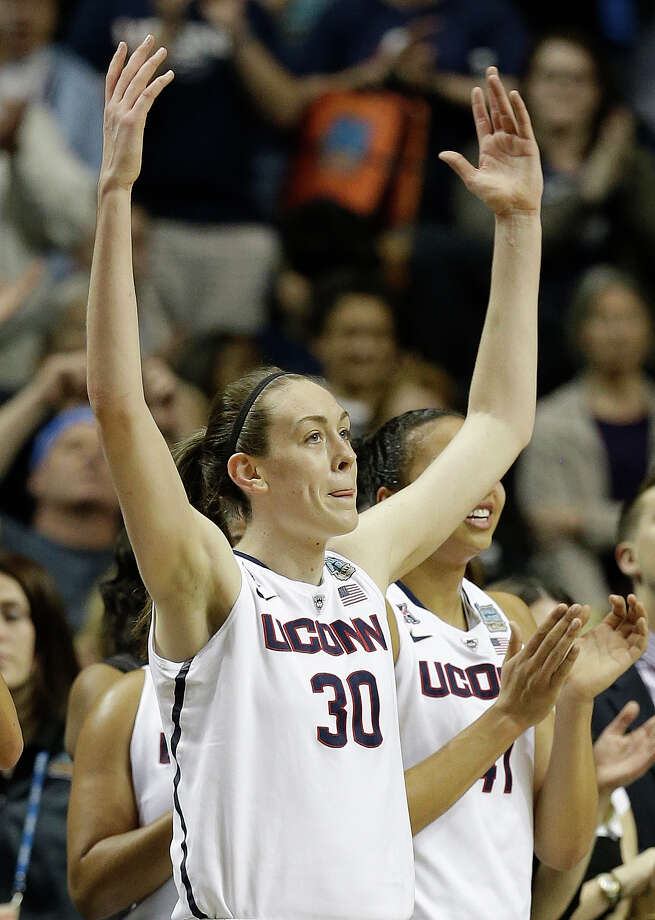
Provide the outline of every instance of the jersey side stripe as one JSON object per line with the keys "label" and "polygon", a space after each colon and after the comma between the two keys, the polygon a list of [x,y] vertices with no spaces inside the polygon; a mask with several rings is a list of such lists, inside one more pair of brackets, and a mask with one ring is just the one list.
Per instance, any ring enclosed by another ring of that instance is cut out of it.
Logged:
{"label": "jersey side stripe", "polygon": [[187,829],[179,799],[178,790],[181,774],[179,763],[177,759],[177,748],[181,734],[180,718],[183,707],[187,675],[193,659],[188,659],[183,664],[175,679],[175,688],[174,703],[172,711],[172,721],[174,728],[171,740],[171,753],[175,761],[176,769],[173,783],[174,787],[174,806],[179,818],[183,835],[181,845],[183,855],[180,870],[188,904],[193,916],[202,920],[209,920],[206,914],[199,909],[195,900],[190,880],[186,869],[187,853]]}

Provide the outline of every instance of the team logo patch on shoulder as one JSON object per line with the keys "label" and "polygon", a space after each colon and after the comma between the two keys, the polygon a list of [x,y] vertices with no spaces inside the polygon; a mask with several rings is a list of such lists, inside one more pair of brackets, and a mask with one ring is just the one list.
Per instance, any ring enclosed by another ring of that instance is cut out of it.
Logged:
{"label": "team logo patch on shoulder", "polygon": [[367,596],[363,589],[357,584],[351,584],[347,585],[338,586],[338,593],[343,605],[347,606],[367,600]]}
{"label": "team logo patch on shoulder", "polygon": [[487,628],[491,632],[507,632],[507,625],[497,609],[492,605],[487,605],[481,606],[475,605],[480,617]]}
{"label": "team logo patch on shoulder", "polygon": [[354,566],[350,563],[344,560],[341,560],[335,557],[327,556],[325,560],[325,564],[331,575],[340,580],[345,581],[352,577],[356,571]]}
{"label": "team logo patch on shoulder", "polygon": [[406,603],[400,603],[396,605],[399,611],[402,615],[405,622],[411,625],[415,625],[420,623],[422,621],[420,619],[410,612]]}

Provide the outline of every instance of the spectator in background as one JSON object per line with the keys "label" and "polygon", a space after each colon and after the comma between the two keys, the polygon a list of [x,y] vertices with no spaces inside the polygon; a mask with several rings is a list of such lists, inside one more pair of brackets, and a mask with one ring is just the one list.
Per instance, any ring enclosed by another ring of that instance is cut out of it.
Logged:
{"label": "spectator in background", "polygon": [[66,881],[66,816],[70,789],[71,767],[63,747],[64,718],[68,693],[77,670],[71,635],[65,619],[62,603],[49,576],[32,560],[14,554],[0,553],[0,670],[11,692],[25,740],[25,749],[14,770],[0,774],[0,916],[5,920],[16,920],[19,911],[9,906],[13,890],[15,869],[38,755],[43,751],[46,759],[44,783],[20,916],[24,920],[80,920],[69,898]]}
{"label": "spectator in background", "polygon": [[[135,189],[135,199],[146,207],[152,220],[151,276],[164,311],[174,329],[182,327],[188,335],[217,331],[251,334],[261,326],[264,316],[264,299],[269,276],[277,257],[277,241],[271,229],[264,225],[254,191],[253,158],[264,129],[259,123],[232,67],[230,35],[201,18],[188,0],[81,0],[71,25],[69,38],[72,48],[99,70],[103,72],[119,40],[124,40],[132,51],[150,31],[168,46],[168,66],[175,70],[175,82],[149,122],[144,145],[142,175]],[[256,32],[265,37],[265,13],[253,4],[248,4],[248,15]]]}
{"label": "spectator in background", "polygon": [[[655,513],[655,479],[651,473],[623,506],[616,533],[616,557],[620,569],[631,581],[634,592],[644,605],[648,619],[649,636],[647,648],[641,659],[627,671],[595,701],[592,727],[595,734],[599,734],[629,702],[634,700],[638,705],[638,717],[633,721],[636,728],[655,717],[655,552],[653,540]],[[629,793],[637,826],[639,850],[655,846],[655,766],[651,766],[647,773],[630,786]]]}
{"label": "spectator in background", "polygon": [[358,437],[374,429],[400,408],[404,411],[415,408],[443,408],[451,405],[455,389],[448,377],[439,369],[401,352],[397,338],[396,317],[389,292],[374,273],[343,272],[334,275],[317,284],[314,293],[313,350],[320,363],[328,387],[349,412],[353,436]]}
{"label": "spectator in background", "polygon": [[344,273],[325,280],[316,287],[314,294],[314,325],[313,350],[320,363],[328,387],[350,415],[352,435],[357,438],[368,431],[384,395],[398,355],[395,313],[387,292],[374,275]]}
{"label": "spectator in background", "polygon": [[652,322],[649,307],[633,279],[613,268],[602,266],[590,270],[582,279],[571,306],[569,318],[570,337],[578,357],[578,372],[575,379],[538,402],[534,435],[518,464],[517,487],[521,507],[538,545],[533,562],[536,571],[549,582],[560,584],[575,600],[582,599],[601,609],[610,587],[624,587],[611,557],[621,501],[633,494],[646,473],[655,448],[655,390],[643,367],[652,350]]}
{"label": "spectator in background", "polygon": [[[568,872],[558,872],[540,864],[533,885],[533,900],[531,920],[590,920],[607,915],[608,898],[603,892],[599,876],[610,871],[621,883],[619,915],[623,919],[629,906],[636,910],[635,920],[646,906],[654,907],[655,848],[638,855],[635,821],[625,789],[653,769],[655,758],[655,714],[647,720],[640,719],[636,729],[628,731],[639,711],[639,705],[626,697],[627,702],[609,715],[594,745],[594,757],[599,794],[599,825],[594,846],[585,860]],[[532,575],[514,575],[488,586],[488,591],[514,594],[528,606],[538,626],[542,624],[557,603],[571,603],[571,598],[559,588],[545,585]],[[601,706],[607,692],[597,698],[596,706]],[[624,682],[631,669],[620,679]],[[642,901],[632,901],[642,895]]]}
{"label": "spectator in background", "polygon": [[111,565],[111,550],[120,526],[118,504],[103,456],[95,423],[89,409],[81,403],[86,392],[84,354],[74,353],[50,358],[33,381],[0,409],[0,478],[5,475],[17,453],[35,431],[40,430],[31,450],[27,488],[34,505],[30,524],[0,513],[0,544],[7,550],[20,551],[41,563],[53,576],[63,596],[69,621],[75,631],[81,626],[88,594],[95,581]]}
{"label": "spectator in background", "polygon": [[[0,6],[0,277],[11,282],[25,274],[35,259],[75,247],[94,228],[95,184],[101,155],[103,90],[100,78],[72,53],[53,44],[59,13],[59,0],[5,0]],[[37,365],[43,328],[49,323],[42,301],[53,277],[47,277],[36,287],[20,312],[3,327],[0,343],[0,388],[12,390],[23,384]],[[52,273],[62,272],[63,266],[53,257],[48,265]]]}
{"label": "spectator in background", "polygon": [[99,169],[102,153],[102,121],[103,89],[102,80],[84,61],[65,47],[55,44],[55,36],[59,25],[61,0],[3,0],[0,11],[0,103],[11,108],[37,103],[43,104],[52,115],[63,138],[72,153],[94,171]]}
{"label": "spectator in background", "polygon": [[[613,104],[607,83],[607,62],[591,42],[582,35],[554,32],[542,36],[532,51],[524,81],[524,92],[534,121],[535,133],[541,149],[545,183],[542,210],[544,248],[541,303],[542,338],[541,389],[562,381],[560,345],[563,332],[561,305],[571,295],[571,284],[581,271],[597,262],[609,260],[634,274],[652,293],[655,289],[652,255],[655,244],[655,163],[651,152],[636,142],[634,115],[624,107]],[[456,189],[456,219],[458,230],[470,237],[492,241],[493,227],[483,212],[465,199]]]}

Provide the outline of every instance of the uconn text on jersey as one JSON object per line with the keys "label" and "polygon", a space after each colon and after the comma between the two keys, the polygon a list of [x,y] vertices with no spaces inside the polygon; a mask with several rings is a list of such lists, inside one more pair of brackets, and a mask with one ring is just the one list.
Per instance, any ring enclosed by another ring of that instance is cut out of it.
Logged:
{"label": "uconn text on jersey", "polygon": [[464,668],[459,667],[453,664],[422,660],[418,662],[422,695],[433,698],[444,698],[450,696],[488,700],[494,699],[499,695],[501,670],[489,662],[483,662]]}
{"label": "uconn text on jersey", "polygon": [[307,617],[294,618],[283,623],[269,614],[262,614],[261,618],[265,645],[269,650],[281,652],[295,652],[305,654],[315,654],[322,651],[332,656],[348,655],[361,650],[371,653],[380,650],[387,651],[387,644],[377,616],[336,619],[329,623],[323,623]]}

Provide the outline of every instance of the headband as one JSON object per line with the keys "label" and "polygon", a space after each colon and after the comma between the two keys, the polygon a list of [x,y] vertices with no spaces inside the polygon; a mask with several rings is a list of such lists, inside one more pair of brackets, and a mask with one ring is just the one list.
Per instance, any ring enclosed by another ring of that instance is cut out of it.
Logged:
{"label": "headband", "polygon": [[274,380],[282,376],[286,376],[288,372],[282,371],[276,371],[263,379],[255,386],[243,404],[235,421],[231,432],[229,456],[237,452],[237,444],[247,417],[254,403],[268,385]]}
{"label": "headband", "polygon": [[90,407],[82,405],[62,411],[56,415],[39,431],[34,440],[30,456],[29,466],[31,471],[40,465],[62,434],[70,428],[78,424],[95,424],[95,417]]}

